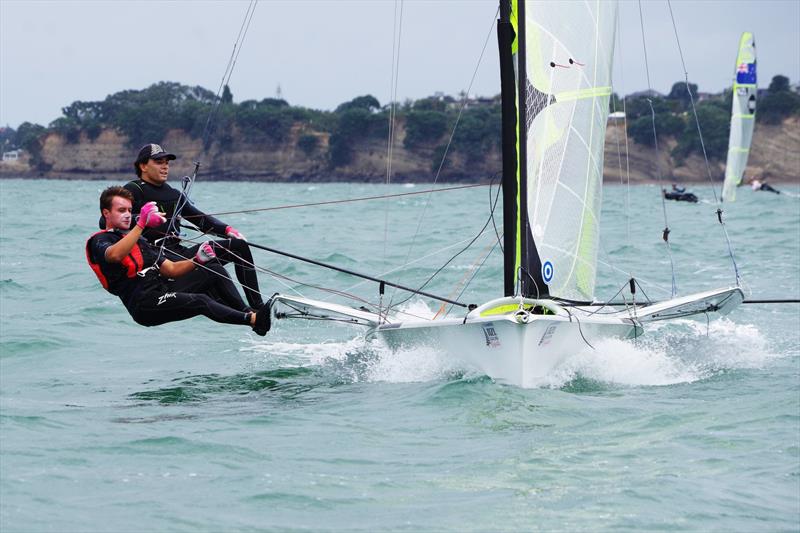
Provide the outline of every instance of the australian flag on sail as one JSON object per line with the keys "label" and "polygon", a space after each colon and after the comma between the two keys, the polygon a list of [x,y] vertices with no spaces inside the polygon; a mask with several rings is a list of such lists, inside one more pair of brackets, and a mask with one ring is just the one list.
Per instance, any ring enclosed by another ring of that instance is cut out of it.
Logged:
{"label": "australian flag on sail", "polygon": [[737,80],[736,80],[738,84],[756,84],[756,63],[742,63],[737,66]]}

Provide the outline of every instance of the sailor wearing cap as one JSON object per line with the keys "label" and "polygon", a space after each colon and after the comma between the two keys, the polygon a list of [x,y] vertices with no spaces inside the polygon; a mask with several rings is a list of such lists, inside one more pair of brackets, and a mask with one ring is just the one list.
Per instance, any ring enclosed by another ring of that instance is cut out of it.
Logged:
{"label": "sailor wearing cap", "polygon": [[209,233],[223,238],[211,242],[218,260],[224,264],[230,262],[234,264],[236,276],[242,287],[249,305],[252,309],[257,310],[263,305],[251,251],[243,235],[233,227],[201,211],[190,202],[185,195],[168,184],[170,162],[176,159],[175,155],[167,151],[160,144],[148,143],[141,148],[133,164],[137,178],[123,186],[133,194],[133,216],[138,215],[143,206],[150,202],[155,202],[159,211],[165,214],[165,222],[157,227],[147,228],[142,235],[150,243],[159,246],[163,243],[166,257],[174,261],[193,257],[197,252],[198,245],[184,246],[181,241],[181,221],[188,222],[204,233]]}

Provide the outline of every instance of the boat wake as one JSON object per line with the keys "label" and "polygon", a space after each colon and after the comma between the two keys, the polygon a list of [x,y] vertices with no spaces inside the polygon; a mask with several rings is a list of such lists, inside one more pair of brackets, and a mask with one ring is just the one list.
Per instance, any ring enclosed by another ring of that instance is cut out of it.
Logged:
{"label": "boat wake", "polygon": [[730,370],[762,368],[769,360],[778,356],[769,352],[766,340],[753,325],[735,323],[725,318],[707,324],[691,320],[677,320],[670,323],[653,324],[647,336],[632,342],[610,338],[595,345],[596,350],[588,349],[569,359],[551,374],[543,385],[554,387],[568,386],[575,380],[586,380],[619,386],[663,386],[700,381]]}
{"label": "boat wake", "polygon": [[381,382],[400,383],[432,381],[462,377],[467,371],[460,362],[451,360],[434,348],[422,347],[405,350],[391,350],[379,341],[367,341],[361,336],[345,341],[335,341],[316,343],[302,343],[247,341],[239,351],[252,357],[251,363],[254,368],[311,366],[316,367],[323,373],[328,374],[336,381],[359,382]]}
{"label": "boat wake", "polygon": [[[635,341],[609,339],[594,343],[595,351],[588,348],[568,359],[549,375],[534,383],[535,387],[573,390],[579,382],[577,389],[584,391],[587,383],[594,383],[589,388],[652,386],[666,386],[705,380],[730,370],[762,368],[769,360],[778,356],[769,352],[765,337],[752,325],[735,323],[724,318],[709,323],[685,320],[653,324],[647,335]],[[478,371],[448,357],[434,347],[416,347],[407,349],[391,350],[378,341],[366,341],[362,336],[345,341],[329,341],[314,343],[266,342],[254,338],[243,342],[240,352],[248,356],[254,371],[275,368],[314,367],[334,381],[403,383],[465,379],[473,379],[481,375]]]}

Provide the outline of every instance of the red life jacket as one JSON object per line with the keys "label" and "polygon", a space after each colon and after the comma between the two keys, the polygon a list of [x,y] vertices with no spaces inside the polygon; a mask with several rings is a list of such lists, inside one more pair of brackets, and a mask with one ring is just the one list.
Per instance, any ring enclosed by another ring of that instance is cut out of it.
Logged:
{"label": "red life jacket", "polygon": [[[137,242],[128,254],[119,264],[123,267],[125,274],[128,278],[134,278],[138,272],[145,268],[144,261],[141,250]],[[99,264],[93,261],[92,258],[89,245],[93,237],[110,230],[102,230],[91,235],[87,241],[85,249],[87,261],[100,282],[104,289],[109,290],[109,283]]]}

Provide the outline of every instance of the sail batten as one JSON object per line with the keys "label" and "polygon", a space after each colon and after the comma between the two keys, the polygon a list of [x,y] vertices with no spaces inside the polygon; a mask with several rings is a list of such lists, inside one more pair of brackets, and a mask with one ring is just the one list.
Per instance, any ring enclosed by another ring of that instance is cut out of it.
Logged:
{"label": "sail batten", "polygon": [[744,32],[740,39],[732,90],[732,108],[728,151],[722,197],[724,201],[730,202],[735,200],[736,188],[741,184],[746,167],[754,128],[757,90],[756,55],[754,38],[752,33]]}

